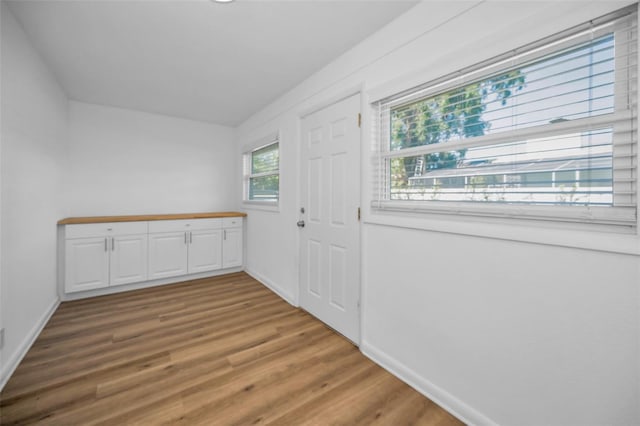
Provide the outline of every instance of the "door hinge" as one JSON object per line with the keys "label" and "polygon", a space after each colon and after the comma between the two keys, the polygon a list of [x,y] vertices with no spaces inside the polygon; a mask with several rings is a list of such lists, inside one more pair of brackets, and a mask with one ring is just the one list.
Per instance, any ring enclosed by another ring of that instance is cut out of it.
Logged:
{"label": "door hinge", "polygon": [[5,330],[4,328],[0,328],[0,348],[1,350],[4,346],[4,342]]}
{"label": "door hinge", "polygon": [[358,127],[361,127],[361,113],[358,113]]}
{"label": "door hinge", "polygon": [[357,212],[357,218],[359,222],[361,219],[361,209],[362,208],[358,207]]}

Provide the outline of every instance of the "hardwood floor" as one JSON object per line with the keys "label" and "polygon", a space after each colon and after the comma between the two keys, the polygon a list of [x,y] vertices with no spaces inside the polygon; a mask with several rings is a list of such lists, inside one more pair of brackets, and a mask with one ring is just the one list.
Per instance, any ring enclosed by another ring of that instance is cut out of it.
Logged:
{"label": "hardwood floor", "polygon": [[238,273],[213,278],[65,303],[61,304],[0,395],[1,424],[115,425],[130,424],[240,425],[263,424],[286,425],[458,425],[458,420],[363,356],[352,344],[303,311],[292,307],[246,274]]}

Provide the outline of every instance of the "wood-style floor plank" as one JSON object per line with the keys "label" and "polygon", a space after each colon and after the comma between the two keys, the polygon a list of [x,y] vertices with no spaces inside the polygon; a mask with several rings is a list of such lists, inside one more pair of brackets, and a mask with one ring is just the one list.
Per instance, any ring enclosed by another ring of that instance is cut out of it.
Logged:
{"label": "wood-style floor plank", "polygon": [[246,274],[238,273],[142,290],[62,303],[32,347],[0,395],[0,424],[80,425],[165,424],[204,425],[460,425],[459,421],[432,402],[366,358],[348,341],[305,312],[292,307]]}

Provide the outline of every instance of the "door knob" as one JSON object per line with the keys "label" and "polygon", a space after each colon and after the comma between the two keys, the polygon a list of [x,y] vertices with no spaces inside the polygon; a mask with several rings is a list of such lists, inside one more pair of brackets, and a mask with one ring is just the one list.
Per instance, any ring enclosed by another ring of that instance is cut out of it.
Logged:
{"label": "door knob", "polygon": [[301,228],[302,228],[306,225],[305,224],[304,220],[301,220],[297,222],[297,226]]}

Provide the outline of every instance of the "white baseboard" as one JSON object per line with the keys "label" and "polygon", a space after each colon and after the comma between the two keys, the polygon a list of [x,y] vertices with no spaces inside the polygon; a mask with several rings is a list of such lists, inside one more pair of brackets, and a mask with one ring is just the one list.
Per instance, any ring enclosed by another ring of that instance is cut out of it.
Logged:
{"label": "white baseboard", "polygon": [[298,307],[298,305],[295,301],[295,298],[290,293],[285,291],[279,286],[274,283],[269,279],[260,274],[255,272],[250,269],[245,267],[245,273],[246,273],[264,285],[282,298],[294,307]]}
{"label": "white baseboard", "polygon": [[60,304],[60,301],[57,297],[43,314],[24,339],[15,352],[4,365],[4,367],[0,373],[0,392],[2,390],[20,363],[44,328]]}
{"label": "white baseboard", "polygon": [[380,350],[363,340],[360,347],[361,352],[366,356],[428,398],[466,424],[472,425],[493,426],[498,424],[483,414],[469,406],[446,391],[422,377],[406,366]]}

